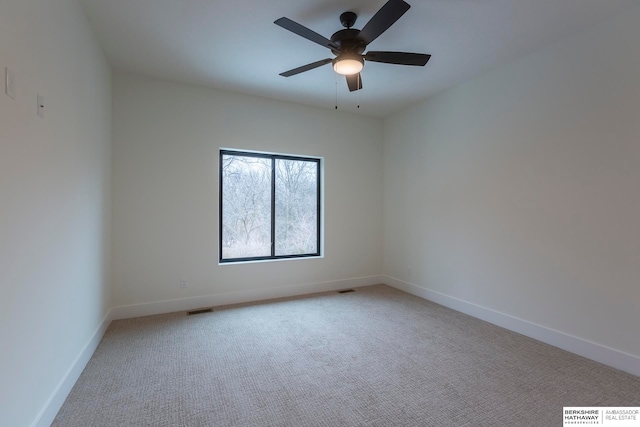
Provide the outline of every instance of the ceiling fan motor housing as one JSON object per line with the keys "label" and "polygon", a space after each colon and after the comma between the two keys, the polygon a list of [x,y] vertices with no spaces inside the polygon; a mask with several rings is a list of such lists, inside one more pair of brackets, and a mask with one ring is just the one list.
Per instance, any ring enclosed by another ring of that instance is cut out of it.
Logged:
{"label": "ceiling fan motor housing", "polygon": [[359,55],[366,49],[366,45],[363,41],[358,39],[357,37],[361,30],[348,28],[338,31],[332,35],[330,40],[337,46],[338,46],[340,50],[331,49],[334,54],[338,55],[341,53],[351,53]]}

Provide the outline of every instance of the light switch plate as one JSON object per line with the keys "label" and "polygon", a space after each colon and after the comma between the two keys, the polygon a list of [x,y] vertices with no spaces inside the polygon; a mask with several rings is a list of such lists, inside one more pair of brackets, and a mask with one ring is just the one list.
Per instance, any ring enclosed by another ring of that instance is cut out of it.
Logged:
{"label": "light switch plate", "polygon": [[16,94],[15,75],[13,71],[9,68],[5,66],[5,91],[6,95],[7,95],[13,99],[15,99]]}

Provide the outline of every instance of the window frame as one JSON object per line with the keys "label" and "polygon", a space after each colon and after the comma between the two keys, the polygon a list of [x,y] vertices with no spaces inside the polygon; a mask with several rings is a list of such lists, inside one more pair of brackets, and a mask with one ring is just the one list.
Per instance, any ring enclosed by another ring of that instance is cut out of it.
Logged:
{"label": "window frame", "polygon": [[[323,178],[322,174],[323,168],[323,159],[318,157],[251,151],[246,151],[234,149],[220,149],[218,166],[219,170],[219,231],[218,236],[219,264],[224,264],[261,261],[273,261],[280,260],[322,257],[322,235],[323,213],[322,200]],[[224,230],[223,219],[223,158],[226,155],[267,159],[271,160],[271,185],[270,200],[271,208],[270,212],[271,216],[270,232],[271,238],[270,255],[264,256],[229,258],[223,258],[223,234]],[[276,160],[287,160],[311,162],[316,163],[316,201],[317,205],[316,232],[316,252],[303,254],[275,255],[276,245],[276,205],[275,201],[276,191],[276,171],[275,164]]]}

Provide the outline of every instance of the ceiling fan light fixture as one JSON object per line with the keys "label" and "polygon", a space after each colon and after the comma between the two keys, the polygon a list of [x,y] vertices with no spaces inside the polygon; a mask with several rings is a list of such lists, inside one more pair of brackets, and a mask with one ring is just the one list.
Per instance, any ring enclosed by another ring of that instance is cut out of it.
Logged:
{"label": "ceiling fan light fixture", "polygon": [[359,73],[362,69],[364,65],[364,61],[360,55],[356,55],[340,54],[333,62],[333,67],[335,72],[342,75],[351,75]]}

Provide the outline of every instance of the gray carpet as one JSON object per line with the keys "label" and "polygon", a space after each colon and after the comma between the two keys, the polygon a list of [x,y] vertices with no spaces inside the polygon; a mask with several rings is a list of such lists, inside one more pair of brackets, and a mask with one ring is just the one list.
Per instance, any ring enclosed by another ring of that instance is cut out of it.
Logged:
{"label": "gray carpet", "polygon": [[53,426],[457,426],[562,426],[562,406],[640,406],[640,379],[380,284],[343,294],[334,292],[265,302],[217,308],[213,313],[190,316],[180,313],[114,321],[55,419]]}

